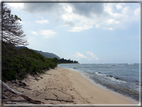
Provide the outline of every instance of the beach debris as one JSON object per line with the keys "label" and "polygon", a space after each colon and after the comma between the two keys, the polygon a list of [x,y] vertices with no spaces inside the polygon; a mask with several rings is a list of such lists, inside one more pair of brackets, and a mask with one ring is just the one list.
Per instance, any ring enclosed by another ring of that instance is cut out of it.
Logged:
{"label": "beach debris", "polygon": [[58,101],[71,102],[75,102],[71,100],[64,100],[55,98],[57,99],[44,98],[46,99],[44,100],[49,100]]}
{"label": "beach debris", "polygon": [[17,84],[18,84],[16,80],[12,80],[11,82]]}
{"label": "beach debris", "polygon": [[34,104],[45,104],[43,102],[36,100],[34,100],[30,98],[22,93],[15,90],[11,88],[5,83],[0,80],[0,82],[2,85],[4,87],[9,91],[14,94],[18,95],[22,97],[26,100]]}
{"label": "beach debris", "polygon": [[19,86],[28,86],[23,82],[19,81]]}
{"label": "beach debris", "polygon": [[6,99],[8,98],[4,95],[2,95],[2,99]]}

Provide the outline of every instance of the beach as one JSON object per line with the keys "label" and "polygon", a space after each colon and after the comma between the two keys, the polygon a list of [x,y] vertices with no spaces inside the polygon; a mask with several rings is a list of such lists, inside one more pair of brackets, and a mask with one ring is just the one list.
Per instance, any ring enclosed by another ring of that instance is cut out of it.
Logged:
{"label": "beach", "polygon": [[[54,68],[56,69],[51,69],[46,71],[45,74],[40,74],[37,76],[32,77],[34,76],[29,75],[23,80],[20,82],[27,84],[22,86],[20,86],[18,80],[16,81],[18,82],[11,82],[9,81],[5,83],[9,85],[9,87],[10,87],[22,93],[35,100],[39,100],[40,101],[44,104],[136,104],[134,105],[139,104],[139,102],[123,95],[117,94],[119,93],[116,94],[110,90],[106,90],[99,87],[95,85],[87,79],[82,76],[82,75],[75,71],[59,67]],[[5,96],[9,97],[9,99],[24,100],[22,97],[15,95],[12,94],[7,91],[3,90],[5,94]],[[30,104],[29,102],[20,102],[20,104],[25,103]],[[11,103],[6,103],[8,104],[12,103],[10,102]]]}

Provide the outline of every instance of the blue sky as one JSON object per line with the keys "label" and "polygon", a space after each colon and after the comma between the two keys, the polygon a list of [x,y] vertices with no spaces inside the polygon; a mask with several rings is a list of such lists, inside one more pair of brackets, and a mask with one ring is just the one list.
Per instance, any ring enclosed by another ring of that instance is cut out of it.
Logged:
{"label": "blue sky", "polygon": [[27,47],[31,49],[40,50],[40,51],[53,53],[57,55],[61,58],[76,60],[80,63],[139,63],[140,39],[140,7],[139,3],[98,3],[100,4],[94,3],[19,3],[21,4],[15,3],[7,3],[11,7],[12,13],[18,15],[22,19],[21,23],[27,39],[29,44]]}

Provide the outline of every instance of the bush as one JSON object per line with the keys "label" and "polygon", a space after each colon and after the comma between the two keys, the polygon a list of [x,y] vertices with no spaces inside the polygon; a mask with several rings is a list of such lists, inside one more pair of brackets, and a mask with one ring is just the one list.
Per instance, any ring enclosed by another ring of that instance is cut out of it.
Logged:
{"label": "bush", "polygon": [[57,66],[58,60],[57,58],[46,58],[40,54],[35,52],[36,51],[31,50],[27,48],[17,49],[15,47],[11,46],[4,42],[2,44],[2,79],[5,80],[23,79],[24,79],[28,73],[33,75],[37,73],[37,72],[42,73],[44,73],[43,70],[48,70],[50,68],[55,68]]}

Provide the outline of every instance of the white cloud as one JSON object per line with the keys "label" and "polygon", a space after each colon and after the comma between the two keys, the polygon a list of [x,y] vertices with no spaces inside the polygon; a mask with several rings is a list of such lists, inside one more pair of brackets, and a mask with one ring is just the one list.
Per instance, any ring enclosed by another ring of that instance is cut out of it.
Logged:
{"label": "white cloud", "polygon": [[35,31],[31,31],[32,34],[34,35],[38,35]]}
{"label": "white cloud", "polygon": [[104,6],[104,11],[110,14],[113,12],[113,5],[115,4],[111,3],[105,3]]}
{"label": "white cloud", "polygon": [[42,35],[45,35],[44,38],[49,38],[54,37],[52,36],[56,34],[57,33],[51,30],[40,30],[40,32],[38,32]]}
{"label": "white cloud", "polygon": [[106,21],[106,23],[107,25],[112,24],[118,24],[120,22],[113,19],[110,19]]}
{"label": "white cloud", "polygon": [[96,60],[100,60],[99,59],[94,53],[87,51],[87,54],[92,55],[90,56]]}
{"label": "white cloud", "polygon": [[[140,11],[136,8],[135,8],[137,4],[121,3],[98,3],[100,4],[94,3],[50,3],[52,4],[47,3],[41,4],[43,3],[38,4],[34,4],[30,3],[32,4],[25,4],[25,8],[24,10],[29,12],[33,14],[38,13],[45,13],[45,12],[50,15],[50,12],[54,17],[57,16],[59,17],[57,19],[61,19],[63,22],[62,24],[57,27],[67,27],[69,32],[80,32],[86,30],[88,30],[94,27],[95,28],[106,28],[106,30],[122,29],[128,27],[129,27],[129,25],[135,21],[139,21],[137,17],[134,15],[137,15],[139,12]],[[46,20],[38,20],[37,23],[48,23],[48,21]],[[52,19],[55,20],[57,20],[56,19]],[[39,7],[37,8],[34,7]]]}
{"label": "white cloud", "polygon": [[134,12],[135,15],[140,15],[140,8],[137,8]]}
{"label": "white cloud", "polygon": [[85,26],[78,26],[74,27],[70,30],[68,31],[73,32],[79,32],[83,30],[87,30],[88,29],[93,28],[93,26],[83,25]]}
{"label": "white cloud", "polygon": [[97,28],[100,27],[99,23],[98,25],[97,23],[95,27]]}
{"label": "white cloud", "polygon": [[68,12],[64,14],[60,17],[64,20],[67,21],[71,21],[79,18],[78,17],[77,15],[70,12],[68,14]]}
{"label": "white cloud", "polygon": [[19,9],[23,9],[24,7],[24,3],[7,3],[9,6],[19,10]]}
{"label": "white cloud", "polygon": [[123,15],[124,14],[128,14],[130,10],[130,7],[124,7],[122,10]]}
{"label": "white cloud", "polygon": [[110,27],[108,28],[104,27],[104,29],[109,30],[114,30],[114,29]]}
{"label": "white cloud", "polygon": [[117,4],[116,6],[117,10],[122,9],[122,5],[121,4]]}
{"label": "white cloud", "polygon": [[40,20],[37,20],[36,23],[44,24],[45,23],[49,23],[49,21],[44,19]]}
{"label": "white cloud", "polygon": [[70,12],[71,14],[72,10],[72,7],[68,5],[64,5],[62,4],[63,7],[66,12]]}
{"label": "white cloud", "polygon": [[76,52],[76,57],[86,58],[87,57],[82,54],[78,52]]}
{"label": "white cloud", "polygon": [[108,28],[109,30],[113,30],[113,28]]}
{"label": "white cloud", "polygon": [[[71,22],[69,23],[63,23],[64,28],[65,27],[67,27],[70,29],[67,31],[72,32],[79,32],[90,29],[94,27],[96,28],[101,27],[105,27],[107,31],[108,30],[113,30],[117,28],[119,28],[120,25],[118,24],[122,24],[121,21],[122,20],[127,18],[127,16],[116,12],[112,12],[114,11],[114,6],[116,6],[116,5],[112,3],[106,4],[108,3],[104,4],[104,12],[101,14],[91,13],[91,17],[86,16],[84,15],[78,14],[78,13],[73,11],[74,8],[73,7],[71,8],[70,6],[70,11],[65,11],[67,12],[63,14],[62,14],[61,18],[65,21],[63,22]],[[66,5],[66,10],[67,10],[68,5],[67,7]],[[115,25],[116,23],[117,25],[117,26]],[[120,28],[122,28],[121,26]]]}

